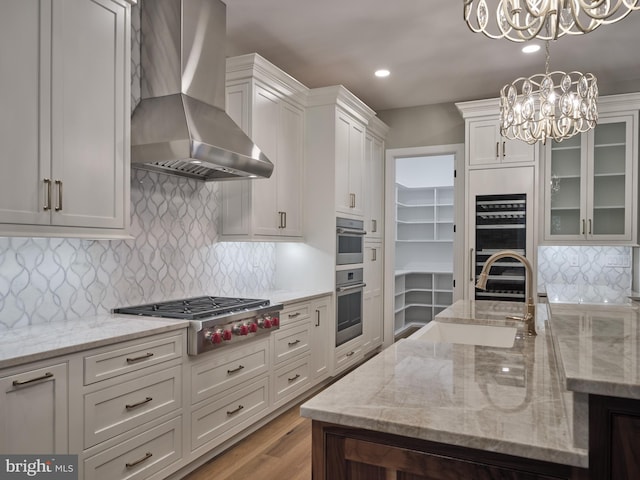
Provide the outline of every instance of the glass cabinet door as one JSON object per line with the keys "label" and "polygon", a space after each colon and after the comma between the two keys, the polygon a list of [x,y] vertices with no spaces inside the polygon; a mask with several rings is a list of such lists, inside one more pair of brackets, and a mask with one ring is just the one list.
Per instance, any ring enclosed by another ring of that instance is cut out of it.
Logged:
{"label": "glass cabinet door", "polygon": [[550,141],[546,148],[545,181],[545,239],[557,241],[595,242],[610,241],[618,243],[632,241],[633,175],[634,128],[637,122],[635,114],[614,116],[610,114],[601,116],[595,129],[560,142]]}
{"label": "glass cabinet door", "polygon": [[550,148],[550,161],[549,176],[547,180],[549,215],[547,230],[551,237],[572,237],[584,235],[584,220],[585,216],[583,210],[585,194],[585,186],[583,181],[586,165],[582,153],[586,147],[586,138],[578,135],[561,142],[552,141]]}
{"label": "glass cabinet door", "polygon": [[627,132],[629,123],[622,119],[606,119],[606,123],[602,122],[596,127],[593,133],[592,166],[589,189],[592,193],[589,208],[590,214],[588,218],[587,234],[601,237],[616,236],[625,236],[630,227],[629,223],[630,217],[627,213],[630,206],[630,168],[629,161],[632,156],[627,154],[629,143]]}

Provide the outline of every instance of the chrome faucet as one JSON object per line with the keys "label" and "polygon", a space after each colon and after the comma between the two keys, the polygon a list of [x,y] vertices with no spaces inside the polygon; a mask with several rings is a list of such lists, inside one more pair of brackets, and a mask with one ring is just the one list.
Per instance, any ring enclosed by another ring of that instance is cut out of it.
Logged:
{"label": "chrome faucet", "polygon": [[536,336],[535,323],[535,305],[532,296],[532,266],[526,257],[514,251],[508,250],[502,250],[492,255],[487,259],[479,276],[476,287],[486,291],[487,277],[493,263],[503,258],[512,258],[522,263],[525,269],[526,276],[525,283],[525,293],[526,301],[524,315],[523,317],[507,317],[524,321],[527,328],[527,335],[532,336]]}

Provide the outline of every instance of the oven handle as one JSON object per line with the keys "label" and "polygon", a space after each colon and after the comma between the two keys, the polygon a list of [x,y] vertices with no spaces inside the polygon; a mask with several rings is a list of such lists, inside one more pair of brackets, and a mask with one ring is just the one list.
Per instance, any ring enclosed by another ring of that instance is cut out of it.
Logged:
{"label": "oven handle", "polygon": [[340,234],[363,235],[362,236],[366,235],[367,232],[363,230],[355,230],[343,228],[337,228],[337,233]]}
{"label": "oven handle", "polygon": [[363,288],[367,285],[364,283],[360,283],[358,284],[342,287],[337,287],[336,290],[339,293],[346,291]]}

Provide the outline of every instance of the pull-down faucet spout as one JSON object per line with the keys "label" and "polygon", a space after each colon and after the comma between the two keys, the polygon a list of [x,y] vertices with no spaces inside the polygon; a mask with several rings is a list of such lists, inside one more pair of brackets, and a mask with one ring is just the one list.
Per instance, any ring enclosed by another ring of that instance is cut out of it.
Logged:
{"label": "pull-down faucet spout", "polygon": [[526,278],[525,279],[525,293],[526,301],[524,315],[523,317],[509,317],[525,321],[527,329],[527,335],[532,336],[536,335],[535,326],[535,306],[531,292],[533,287],[532,282],[532,266],[526,257],[514,251],[508,250],[503,250],[492,255],[487,259],[479,276],[476,287],[485,291],[486,287],[488,274],[494,262],[504,258],[512,258],[522,263],[525,269]]}

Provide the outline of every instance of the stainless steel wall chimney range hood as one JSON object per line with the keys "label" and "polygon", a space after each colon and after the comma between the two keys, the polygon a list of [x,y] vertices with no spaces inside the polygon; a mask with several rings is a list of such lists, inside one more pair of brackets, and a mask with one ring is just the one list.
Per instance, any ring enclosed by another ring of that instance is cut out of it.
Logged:
{"label": "stainless steel wall chimney range hood", "polygon": [[131,124],[131,167],[206,180],[225,180],[237,178],[270,177],[274,166],[252,141],[225,112],[226,61],[225,56],[226,18],[226,5],[218,0],[142,0],[141,5],[141,30],[142,36],[141,55],[142,77],[141,86],[142,100],[133,113]]}

